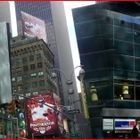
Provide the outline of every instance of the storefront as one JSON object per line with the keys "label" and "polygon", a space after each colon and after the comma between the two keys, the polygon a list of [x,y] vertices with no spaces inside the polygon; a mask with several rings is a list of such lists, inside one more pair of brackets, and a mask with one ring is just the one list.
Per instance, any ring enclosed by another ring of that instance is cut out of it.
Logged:
{"label": "storefront", "polygon": [[111,119],[113,118],[104,118],[103,121],[103,131],[104,137],[109,138],[107,137],[114,138],[130,138],[131,136],[131,132],[133,128],[136,123],[136,119],[126,119],[122,118],[124,119],[120,118],[122,119],[119,118],[115,119],[117,118]]}

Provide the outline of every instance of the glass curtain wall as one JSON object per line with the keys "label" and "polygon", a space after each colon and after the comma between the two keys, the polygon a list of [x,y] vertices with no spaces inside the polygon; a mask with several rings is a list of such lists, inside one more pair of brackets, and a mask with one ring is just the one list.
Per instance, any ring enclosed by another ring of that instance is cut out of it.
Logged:
{"label": "glass curtain wall", "polygon": [[140,102],[139,103],[140,97],[140,39],[139,41],[140,33],[140,20],[131,16],[108,10],[100,10],[93,8],[84,10],[82,10],[79,13],[75,11],[74,16],[75,25],[78,43],[81,60],[82,66],[83,64],[86,71],[85,79],[88,96],[89,101],[89,105],[92,105],[92,100],[90,90],[90,86],[95,86],[99,100],[108,103],[106,106],[110,106],[110,102],[112,101],[112,106],[118,108],[118,107],[123,108],[139,108]]}

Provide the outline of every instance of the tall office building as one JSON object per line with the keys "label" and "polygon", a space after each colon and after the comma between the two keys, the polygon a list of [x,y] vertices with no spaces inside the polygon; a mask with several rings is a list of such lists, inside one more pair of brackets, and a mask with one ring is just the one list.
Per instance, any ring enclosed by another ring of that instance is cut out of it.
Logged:
{"label": "tall office building", "polygon": [[[92,133],[94,137],[103,137],[103,132],[105,135],[109,132],[115,132],[117,137],[128,137],[134,124],[134,121],[138,121],[140,114],[139,107],[140,109],[140,97],[139,93],[140,89],[139,85],[140,81],[140,67],[139,69],[140,61],[140,43],[139,39],[140,27],[140,20],[135,16],[138,16],[138,5],[135,3],[129,3],[129,5],[122,3],[103,3],[95,5],[74,9],[73,14],[79,51],[80,53],[81,62],[85,67],[86,74],[85,75],[85,86],[87,93],[91,125],[92,129]],[[130,9],[131,5],[133,7],[137,7],[137,9]],[[107,123],[111,125],[107,128]],[[131,121],[133,125],[126,125],[131,123]],[[123,125],[125,121],[127,124]]]}
{"label": "tall office building", "polygon": [[22,28],[22,22],[21,11],[25,12],[31,15],[41,19],[44,21],[45,21],[46,25],[46,30],[47,36],[49,47],[55,56],[55,66],[58,67],[59,67],[58,56],[57,47],[55,39],[55,34],[53,22],[51,10],[50,2],[15,2],[15,7],[17,19],[18,31],[19,34],[22,34],[23,33]]}
{"label": "tall office building", "polygon": [[11,61],[12,81],[13,93],[18,94],[19,94],[19,99],[24,99],[24,96],[29,97],[33,95],[44,94],[50,92],[58,94],[57,91],[57,86],[55,81],[51,79],[51,67],[53,67],[54,63],[54,57],[52,53],[45,42],[41,39],[33,38],[26,38],[22,36],[20,36],[12,38],[11,43]]}
{"label": "tall office building", "polygon": [[[50,2],[15,2],[15,7],[17,22],[18,30],[18,34],[23,34],[22,23],[22,18],[21,11],[22,11],[33,16],[38,18],[44,21],[45,21],[46,27],[47,39],[47,43],[49,48],[52,52],[54,55],[54,67],[58,69],[61,69],[59,65],[60,61],[58,55],[58,47],[56,43],[56,39],[54,25],[52,15],[51,9],[51,5]],[[58,81],[59,93],[62,100],[62,102],[64,102],[63,95],[64,92],[63,91],[61,78],[59,72],[58,73]]]}

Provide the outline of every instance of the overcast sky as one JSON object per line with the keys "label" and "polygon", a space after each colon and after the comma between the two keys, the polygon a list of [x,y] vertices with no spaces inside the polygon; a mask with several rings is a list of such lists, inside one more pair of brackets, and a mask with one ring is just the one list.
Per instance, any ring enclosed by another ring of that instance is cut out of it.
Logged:
{"label": "overcast sky", "polygon": [[[78,49],[76,37],[74,25],[73,21],[72,12],[72,8],[75,8],[89,5],[94,4],[95,4],[95,1],[65,1],[64,4],[66,16],[68,29],[69,34],[70,42],[72,53],[73,58],[77,58],[73,60],[74,66],[75,67],[80,65],[80,62]],[[76,77],[76,80],[78,92],[82,91],[80,89],[80,85],[78,80],[77,79]],[[77,75],[78,77],[80,67],[79,69],[77,69],[79,68],[75,69],[75,74],[77,78]]]}

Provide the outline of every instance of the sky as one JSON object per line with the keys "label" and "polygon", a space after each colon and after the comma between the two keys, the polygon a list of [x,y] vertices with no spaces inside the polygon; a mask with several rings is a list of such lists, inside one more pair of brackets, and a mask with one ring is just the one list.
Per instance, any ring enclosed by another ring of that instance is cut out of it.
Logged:
{"label": "sky", "polygon": [[[64,4],[65,11],[67,23],[68,30],[70,42],[72,54],[73,59],[74,58],[73,60],[74,68],[80,65],[80,60],[79,55],[77,42],[76,37],[74,25],[72,14],[72,9],[75,8],[89,5],[94,4],[95,4],[95,1],[65,1]],[[75,78],[76,80],[78,93],[82,92],[81,91],[80,84],[77,78],[77,77],[79,74],[80,67],[78,68],[76,68],[75,71],[75,76],[76,76]]]}

